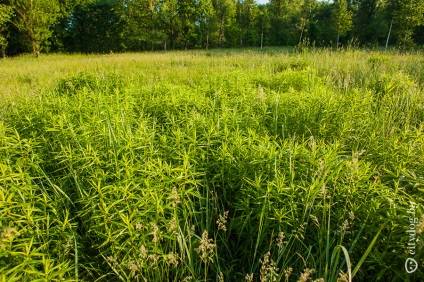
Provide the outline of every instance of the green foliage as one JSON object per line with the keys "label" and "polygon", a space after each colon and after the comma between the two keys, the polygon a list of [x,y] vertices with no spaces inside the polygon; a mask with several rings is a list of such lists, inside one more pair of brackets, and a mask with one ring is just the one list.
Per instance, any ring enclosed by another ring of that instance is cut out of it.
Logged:
{"label": "green foliage", "polygon": [[337,48],[344,45],[348,48],[363,46],[376,48],[380,45],[397,43],[403,50],[421,44],[424,5],[423,1],[375,0],[349,1],[345,0],[329,1],[305,0],[272,0],[265,4],[260,4],[252,0],[139,0],[126,1],[106,0],[42,0],[38,1],[26,0],[5,0],[3,6],[13,8],[14,14],[8,24],[0,23],[3,40],[9,34],[8,45],[3,43],[3,55],[25,53],[25,46],[29,47],[37,57],[42,50],[57,52],[109,53],[128,51],[135,51],[239,47],[296,46],[303,52],[311,46],[329,47],[336,43]]}
{"label": "green foliage", "polygon": [[392,16],[396,25],[396,29],[398,37],[398,42],[402,44],[404,48],[407,45],[413,45],[412,39],[413,29],[417,26],[424,24],[423,13],[424,15],[424,1],[413,1],[409,0],[401,1],[393,0],[395,1],[390,1],[392,6],[389,6],[393,12]]}
{"label": "green foliage", "polygon": [[0,47],[2,51],[2,57],[6,56],[5,55],[5,51],[4,51],[8,44],[7,39],[8,36],[6,32],[7,32],[7,25],[11,20],[13,13],[13,9],[9,6],[2,4],[0,4]]}
{"label": "green foliage", "polygon": [[292,27],[296,28],[301,20],[301,11],[305,1],[289,0],[290,1],[275,0],[271,0],[269,4],[269,11],[271,15],[271,22],[272,44],[275,45],[294,45],[298,43],[299,36],[293,35],[298,32]]}
{"label": "green foliage", "polygon": [[351,29],[352,25],[352,18],[353,14],[348,8],[348,2],[345,0],[337,0],[334,4],[334,9],[332,15],[332,20],[334,24],[333,26],[335,31],[337,34],[336,48],[338,48],[339,40],[339,36],[344,34]]}
{"label": "green foliage", "polygon": [[122,47],[122,29],[125,24],[123,18],[116,12],[117,6],[116,1],[105,0],[107,1],[98,1],[75,9],[65,27],[67,31],[65,37],[66,48],[71,51],[90,53],[94,52],[99,53],[109,53],[118,50]]}
{"label": "green foliage", "polygon": [[35,1],[31,0],[9,0],[9,5],[15,11],[16,16],[13,20],[14,25],[27,36],[29,45],[34,55],[38,58],[39,55],[43,46],[47,46],[52,35],[53,26],[61,16],[69,15],[74,8],[75,7],[84,3],[88,3],[92,0],[80,0],[76,1],[60,0],[39,0]]}
{"label": "green foliage", "polygon": [[237,9],[235,1],[231,0],[212,0],[212,3],[215,10],[215,16],[216,26],[218,27],[217,34],[217,46],[223,47],[227,40],[226,33],[231,26],[235,23],[236,9]]}
{"label": "green foliage", "polygon": [[68,280],[74,276],[74,260],[76,251],[75,246],[77,238],[75,232],[75,224],[70,217],[68,206],[70,203],[52,187],[41,168],[43,161],[38,155],[36,151],[40,144],[32,139],[22,138],[17,131],[7,127],[1,122],[0,127],[0,236],[0,280],[5,281],[34,281],[43,279],[51,281],[56,280]]}
{"label": "green foliage", "polygon": [[56,91],[59,95],[67,94],[68,95],[75,95],[82,91],[112,91],[121,87],[121,79],[118,75],[114,74],[109,74],[105,77],[97,77],[93,74],[88,72],[80,72],[80,73],[59,79],[57,84]]}
{"label": "green foliage", "polygon": [[51,27],[59,16],[60,8],[58,1],[48,0],[33,1],[31,0],[11,0],[10,2],[18,17],[14,23],[17,27],[20,30],[28,36],[32,51],[37,58],[40,53],[41,45],[52,35]]}
{"label": "green foliage", "polygon": [[346,274],[355,281],[376,280],[393,281],[422,280],[424,276],[422,268],[410,275],[404,271],[407,249],[411,202],[415,202],[417,248],[414,257],[419,264],[423,264],[422,237],[424,150],[423,120],[422,69],[415,66],[421,55],[368,53],[360,51],[335,52],[319,50],[290,54],[280,49],[265,49],[257,52],[249,50],[237,52],[208,51],[92,56],[46,56],[41,59],[42,65],[34,64],[34,59],[26,57],[4,62],[0,67],[5,79],[0,92],[7,94],[0,104],[0,277],[7,281],[59,280],[114,281],[209,281],[216,280],[241,281],[253,274],[254,281],[295,281],[308,278],[336,281]]}
{"label": "green foliage", "polygon": [[355,10],[354,8],[355,13],[353,16],[353,23],[352,30],[355,38],[357,38],[364,44],[371,45],[371,46],[380,44],[384,43],[388,32],[390,23],[388,23],[387,10],[387,1],[375,0],[364,0],[358,2]]}

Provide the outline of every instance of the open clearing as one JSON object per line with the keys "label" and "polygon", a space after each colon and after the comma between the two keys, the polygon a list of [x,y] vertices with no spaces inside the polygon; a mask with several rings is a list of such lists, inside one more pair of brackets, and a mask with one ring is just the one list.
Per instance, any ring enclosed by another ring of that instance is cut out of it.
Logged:
{"label": "open clearing", "polygon": [[[0,61],[0,281],[293,281],[322,278],[327,282],[352,276],[355,281],[424,281],[423,227],[424,181],[424,56],[418,54],[318,50],[300,53],[271,48],[263,50],[224,50],[102,55],[49,55],[36,59],[27,56]],[[410,274],[404,265],[412,259],[420,266]]]}

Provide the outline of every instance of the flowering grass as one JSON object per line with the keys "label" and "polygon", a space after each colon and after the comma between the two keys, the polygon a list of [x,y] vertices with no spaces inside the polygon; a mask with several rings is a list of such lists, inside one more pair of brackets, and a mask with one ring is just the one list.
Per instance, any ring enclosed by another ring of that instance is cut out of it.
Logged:
{"label": "flowering grass", "polygon": [[[424,279],[422,243],[424,174],[424,110],[422,54],[413,54],[320,50],[298,53],[285,49],[227,50],[101,55],[49,55],[37,60],[26,56],[0,61],[0,281],[352,281],[418,281]],[[405,261],[411,256],[419,263],[418,269],[410,274],[405,271]],[[415,254],[409,253],[411,217],[415,234]]]}

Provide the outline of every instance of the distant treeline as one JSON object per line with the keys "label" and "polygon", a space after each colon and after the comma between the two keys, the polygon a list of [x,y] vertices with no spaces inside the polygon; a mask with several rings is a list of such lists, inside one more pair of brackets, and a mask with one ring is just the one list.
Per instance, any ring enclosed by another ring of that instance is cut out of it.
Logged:
{"label": "distant treeline", "polygon": [[30,51],[38,56],[41,51],[97,53],[130,51],[228,47],[293,46],[299,45],[332,46],[336,48],[342,45],[377,46],[397,45],[403,48],[424,44],[424,0],[342,0],[328,1],[306,0],[271,0],[267,5],[261,5],[252,0],[0,0],[0,45],[2,56],[13,55]]}

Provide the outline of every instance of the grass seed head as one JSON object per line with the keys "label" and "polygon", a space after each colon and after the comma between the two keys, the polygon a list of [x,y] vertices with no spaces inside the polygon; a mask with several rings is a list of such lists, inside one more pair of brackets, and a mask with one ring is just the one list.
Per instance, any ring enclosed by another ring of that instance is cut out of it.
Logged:
{"label": "grass seed head", "polygon": [[224,211],[224,216],[220,215],[219,214],[219,218],[216,222],[218,226],[218,230],[223,230],[224,232],[227,231],[226,224],[227,224],[228,214],[229,213],[227,210],[225,213]]}
{"label": "grass seed head", "polygon": [[224,276],[222,272],[220,272],[218,277],[218,281],[220,282],[224,282]]}
{"label": "grass seed head", "polygon": [[188,228],[188,237],[192,237],[195,233],[196,228],[195,227],[193,224],[189,230]]}
{"label": "grass seed head", "polygon": [[148,255],[148,260],[152,261],[151,262],[151,267],[154,268],[157,266],[160,256],[156,254],[152,254]]}
{"label": "grass seed head", "polygon": [[178,231],[177,233],[178,227],[177,220],[175,216],[169,221],[169,223],[167,227],[167,231],[173,235],[178,235]]}
{"label": "grass seed head", "polygon": [[313,215],[310,215],[310,216],[313,220],[314,224],[319,228],[320,228],[320,224],[317,216]]}
{"label": "grass seed head", "polygon": [[208,238],[208,234],[207,230],[204,230],[202,234],[202,239],[201,239],[199,247],[194,250],[200,255],[200,256],[203,262],[206,263],[209,261],[213,263],[214,263],[212,256],[213,256],[216,245],[212,243],[214,241],[213,240]]}
{"label": "grass seed head", "polygon": [[113,264],[116,264],[117,262],[117,261],[114,257],[110,256],[108,256],[107,259],[107,261]]}
{"label": "grass seed head", "polygon": [[171,196],[169,197],[172,202],[172,204],[171,202],[172,207],[176,207],[180,202],[180,197],[176,188],[177,187],[173,187],[171,192]]}
{"label": "grass seed head", "polygon": [[339,274],[339,278],[338,276],[337,282],[347,282],[349,281],[348,276],[347,274],[343,272],[343,271],[342,269],[340,273]]}
{"label": "grass seed head", "polygon": [[143,267],[142,263],[137,261],[129,261],[127,264],[128,269],[130,272],[130,276],[134,278],[136,275],[136,274],[141,272]]}
{"label": "grass seed head", "polygon": [[299,278],[298,281],[299,282],[305,282],[311,280],[311,275],[316,271],[313,269],[306,268]]}
{"label": "grass seed head", "polygon": [[293,268],[291,267],[287,268],[289,269],[284,270],[284,272],[285,280],[288,281],[290,276],[291,276],[292,272],[293,272]]}
{"label": "grass seed head", "polygon": [[143,229],[143,225],[140,223],[136,223],[135,225],[135,229],[139,232],[141,232]]}
{"label": "grass seed head", "polygon": [[139,257],[144,260],[147,258],[148,252],[147,248],[143,245],[139,248]]}
{"label": "grass seed head", "polygon": [[260,281],[262,282],[273,281],[277,281],[278,277],[278,270],[280,270],[276,267],[276,263],[272,260],[270,258],[271,255],[270,252],[267,252],[264,257],[263,260],[260,260],[261,265],[260,274]]}
{"label": "grass seed head", "polygon": [[265,92],[262,86],[261,85],[260,83],[258,86],[258,92],[256,96],[256,99],[263,103],[265,100]]}
{"label": "grass seed head", "polygon": [[350,211],[349,214],[349,218],[353,221],[355,219],[355,215],[353,211]]}
{"label": "grass seed head", "polygon": [[246,274],[245,279],[245,280],[249,282],[253,282],[253,277],[254,277],[253,273],[249,274]]}
{"label": "grass seed head", "polygon": [[345,220],[343,223],[343,225],[341,227],[341,232],[343,235],[348,234],[350,233],[349,228],[350,230],[350,225],[348,221],[349,220]]}
{"label": "grass seed head", "polygon": [[173,252],[169,253],[167,257],[168,263],[171,266],[176,267],[174,268],[178,267],[180,260],[180,258],[177,253],[171,253]]}
{"label": "grass seed head", "polygon": [[153,235],[153,237],[152,242],[155,243],[159,242],[161,239],[162,232],[159,229],[158,225],[156,223],[152,223],[150,224],[151,226],[152,232],[149,234]]}
{"label": "grass seed head", "polygon": [[1,239],[4,240],[9,241],[13,239],[15,237],[19,237],[20,235],[20,233],[14,228],[4,228],[0,236]]}
{"label": "grass seed head", "polygon": [[281,232],[278,233],[278,236],[276,242],[277,240],[277,245],[279,249],[280,252],[283,248],[285,244],[286,245],[288,242],[284,239],[286,239],[285,233],[281,231]]}

